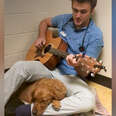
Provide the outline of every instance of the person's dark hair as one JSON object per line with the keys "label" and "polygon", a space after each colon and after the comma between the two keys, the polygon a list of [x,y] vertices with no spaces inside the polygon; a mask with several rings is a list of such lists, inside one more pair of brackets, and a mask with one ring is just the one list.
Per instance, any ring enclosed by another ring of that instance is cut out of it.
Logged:
{"label": "person's dark hair", "polygon": [[92,9],[96,6],[97,2],[97,0],[71,0],[73,1],[71,2],[76,1],[80,3],[89,2],[90,4]]}

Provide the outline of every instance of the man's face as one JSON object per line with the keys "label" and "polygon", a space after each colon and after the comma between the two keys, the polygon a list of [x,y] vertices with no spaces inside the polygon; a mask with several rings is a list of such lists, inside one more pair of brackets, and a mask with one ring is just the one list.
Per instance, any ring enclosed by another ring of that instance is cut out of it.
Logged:
{"label": "man's face", "polygon": [[74,0],[72,3],[72,10],[73,14],[72,12],[73,16],[73,19],[74,23],[77,28],[80,28],[84,26],[87,26],[89,22],[90,17],[93,12],[93,10],[91,10],[90,2],[89,4],[88,2],[82,3],[78,3],[78,2]]}

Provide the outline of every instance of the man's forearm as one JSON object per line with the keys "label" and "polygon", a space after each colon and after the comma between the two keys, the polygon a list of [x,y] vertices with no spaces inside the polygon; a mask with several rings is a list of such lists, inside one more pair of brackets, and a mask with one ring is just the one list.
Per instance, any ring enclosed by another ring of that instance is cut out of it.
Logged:
{"label": "man's forearm", "polygon": [[44,20],[40,22],[39,29],[38,37],[43,38],[45,38],[46,32],[48,28],[48,26],[46,22],[44,21],[46,20]]}
{"label": "man's forearm", "polygon": [[40,22],[39,29],[38,37],[41,38],[45,38],[46,32],[49,26],[52,26],[51,22],[51,18],[50,17],[46,19],[45,19]]}

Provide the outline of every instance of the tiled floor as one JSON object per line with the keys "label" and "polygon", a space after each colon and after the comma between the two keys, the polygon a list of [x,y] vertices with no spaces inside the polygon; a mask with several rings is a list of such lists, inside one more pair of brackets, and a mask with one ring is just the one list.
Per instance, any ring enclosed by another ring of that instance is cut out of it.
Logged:
{"label": "tiled floor", "polygon": [[100,100],[103,105],[111,115],[112,113],[112,90],[103,86],[93,82],[88,82],[88,83],[91,87],[95,88],[98,96]]}

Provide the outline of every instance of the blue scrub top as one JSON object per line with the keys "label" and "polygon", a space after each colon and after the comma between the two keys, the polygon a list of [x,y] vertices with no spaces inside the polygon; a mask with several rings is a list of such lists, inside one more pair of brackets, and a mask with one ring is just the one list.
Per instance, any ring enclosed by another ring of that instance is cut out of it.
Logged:
{"label": "blue scrub top", "polygon": [[[101,30],[96,26],[92,19],[91,18],[90,23],[88,27],[89,28],[85,27],[81,28],[83,29],[77,30],[75,27],[74,22],[73,24],[72,14],[62,14],[64,15],[59,15],[52,18],[52,25],[53,27],[57,27],[58,28],[59,36],[60,37],[67,43],[68,47],[67,52],[71,54],[78,54],[80,53],[79,48],[79,47],[83,45],[82,44],[83,38],[84,40],[84,45],[85,51],[84,51],[86,55],[96,58],[98,58],[99,55],[103,46],[104,46],[102,34]],[[60,70],[62,74],[77,75],[77,71],[75,71],[74,67],[68,65],[65,59],[64,59],[59,63],[58,67]],[[86,33],[85,40],[84,38],[85,32]]]}

